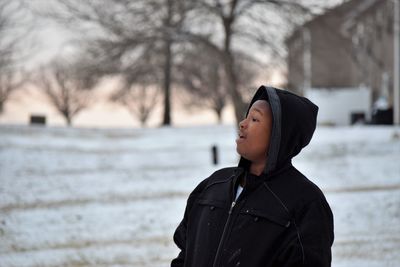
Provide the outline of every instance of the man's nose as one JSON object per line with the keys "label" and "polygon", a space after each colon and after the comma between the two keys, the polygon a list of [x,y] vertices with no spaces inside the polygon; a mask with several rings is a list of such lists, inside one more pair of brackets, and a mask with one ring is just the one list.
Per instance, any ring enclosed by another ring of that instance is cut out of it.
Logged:
{"label": "man's nose", "polygon": [[242,120],[239,124],[239,129],[241,129],[245,128],[246,124],[245,126],[246,120],[246,118]]}

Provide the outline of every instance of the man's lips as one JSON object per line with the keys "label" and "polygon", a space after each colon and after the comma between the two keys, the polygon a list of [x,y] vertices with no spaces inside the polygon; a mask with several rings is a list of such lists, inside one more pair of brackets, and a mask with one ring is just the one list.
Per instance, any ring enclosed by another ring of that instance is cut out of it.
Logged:
{"label": "man's lips", "polygon": [[242,142],[246,139],[246,135],[240,132],[238,134],[238,138],[236,139],[236,143],[238,143]]}

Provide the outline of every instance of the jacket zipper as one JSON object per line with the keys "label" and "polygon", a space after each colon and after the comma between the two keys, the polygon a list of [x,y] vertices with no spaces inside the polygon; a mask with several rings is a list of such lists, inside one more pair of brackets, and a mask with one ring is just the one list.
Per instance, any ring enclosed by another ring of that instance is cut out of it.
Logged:
{"label": "jacket zipper", "polygon": [[223,232],[218,246],[214,261],[213,266],[214,267],[218,267],[217,265],[220,253],[221,253],[222,245],[224,241],[226,233],[226,231],[228,227],[231,217],[232,212],[234,207],[235,207],[236,203],[234,200],[231,204],[231,206],[228,213],[228,217],[224,226]]}

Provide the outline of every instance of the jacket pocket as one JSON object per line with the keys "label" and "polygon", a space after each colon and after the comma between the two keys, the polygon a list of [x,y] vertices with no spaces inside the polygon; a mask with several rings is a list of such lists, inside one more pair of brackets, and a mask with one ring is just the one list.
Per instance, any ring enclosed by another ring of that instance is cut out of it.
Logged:
{"label": "jacket pocket", "polygon": [[202,206],[207,206],[212,210],[216,209],[214,208],[218,208],[222,209],[227,207],[227,204],[225,202],[211,199],[199,199],[198,198],[197,203]]}
{"label": "jacket pocket", "polygon": [[254,219],[254,221],[258,221],[260,219],[268,220],[269,221],[279,225],[286,228],[290,227],[291,221],[289,218],[280,217],[276,215],[268,214],[270,213],[261,210],[251,209],[245,209],[241,211],[240,214],[244,215],[248,215],[253,217]]}

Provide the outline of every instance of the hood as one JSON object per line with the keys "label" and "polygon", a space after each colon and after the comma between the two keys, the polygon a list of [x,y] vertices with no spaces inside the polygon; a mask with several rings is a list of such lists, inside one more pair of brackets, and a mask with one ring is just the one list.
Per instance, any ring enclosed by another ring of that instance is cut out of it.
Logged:
{"label": "hood", "polygon": [[[268,157],[264,172],[266,174],[279,170],[279,168],[290,162],[292,158],[296,156],[305,146],[309,144],[315,130],[318,110],[318,107],[306,98],[299,96],[287,91],[271,87],[261,86],[256,92],[249,105],[246,115],[247,116],[250,108],[255,101],[260,100],[267,100],[271,108],[273,117],[271,138],[268,153]],[[248,170],[250,162],[242,156],[238,166]]]}

